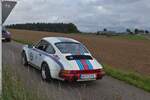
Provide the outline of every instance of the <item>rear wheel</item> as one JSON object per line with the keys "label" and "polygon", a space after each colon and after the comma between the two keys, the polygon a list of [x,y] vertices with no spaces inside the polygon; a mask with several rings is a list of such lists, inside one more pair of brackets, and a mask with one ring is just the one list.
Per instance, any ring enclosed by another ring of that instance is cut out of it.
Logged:
{"label": "rear wheel", "polygon": [[49,64],[43,63],[41,69],[41,74],[42,80],[46,81],[50,81],[51,79],[50,71],[48,65]]}
{"label": "rear wheel", "polygon": [[28,63],[27,58],[25,52],[22,52],[22,63],[24,66],[28,66]]}
{"label": "rear wheel", "polygon": [[6,42],[11,42],[11,38],[6,38]]}

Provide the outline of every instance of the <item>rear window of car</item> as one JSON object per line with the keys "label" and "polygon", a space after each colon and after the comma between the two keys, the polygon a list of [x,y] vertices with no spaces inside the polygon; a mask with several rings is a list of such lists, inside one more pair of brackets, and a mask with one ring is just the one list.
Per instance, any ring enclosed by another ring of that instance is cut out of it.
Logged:
{"label": "rear window of car", "polygon": [[84,45],[80,43],[70,42],[58,42],[60,43],[55,43],[56,47],[60,50],[61,53],[65,53],[78,54],[89,53],[85,46]]}

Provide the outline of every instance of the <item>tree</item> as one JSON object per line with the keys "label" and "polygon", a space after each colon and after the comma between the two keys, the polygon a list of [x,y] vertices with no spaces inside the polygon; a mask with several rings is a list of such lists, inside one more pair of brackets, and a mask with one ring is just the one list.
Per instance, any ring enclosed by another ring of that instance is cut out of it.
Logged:
{"label": "tree", "polygon": [[144,31],[146,32],[144,33],[149,34],[149,31],[147,30]]}
{"label": "tree", "polygon": [[21,29],[33,30],[37,31],[41,31],[56,32],[71,33],[79,33],[79,31],[75,24],[71,23],[68,24],[64,23],[27,23],[25,24],[19,24],[9,25],[7,26],[8,28]]}
{"label": "tree", "polygon": [[100,31],[98,31],[97,30],[96,35],[100,35]]}
{"label": "tree", "polygon": [[136,28],[134,32],[136,33],[134,34],[138,34],[139,30],[139,29]]}
{"label": "tree", "polygon": [[131,33],[131,30],[130,29],[126,29],[127,34],[128,33]]}
{"label": "tree", "polygon": [[133,35],[133,32],[129,29],[127,27],[126,32],[128,33],[132,35]]}
{"label": "tree", "polygon": [[103,31],[106,32],[107,32],[107,29],[105,27]]}

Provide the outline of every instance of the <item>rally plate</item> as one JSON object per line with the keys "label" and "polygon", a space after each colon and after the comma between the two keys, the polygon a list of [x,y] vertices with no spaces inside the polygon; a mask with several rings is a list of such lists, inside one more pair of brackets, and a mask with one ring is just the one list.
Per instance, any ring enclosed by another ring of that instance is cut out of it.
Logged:
{"label": "rally plate", "polygon": [[80,78],[83,79],[95,79],[96,77],[96,75],[94,74],[81,74]]}

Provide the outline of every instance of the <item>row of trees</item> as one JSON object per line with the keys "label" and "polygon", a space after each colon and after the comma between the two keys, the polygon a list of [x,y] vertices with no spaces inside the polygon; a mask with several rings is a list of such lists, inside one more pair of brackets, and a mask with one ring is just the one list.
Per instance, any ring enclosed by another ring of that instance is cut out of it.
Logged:
{"label": "row of trees", "polygon": [[78,33],[79,31],[76,26],[72,23],[67,24],[65,23],[28,23],[24,24],[14,24],[6,26],[7,28],[20,29],[25,29],[30,30],[41,31],[56,32],[71,33]]}
{"label": "row of trees", "polygon": [[[150,33],[148,30],[137,29],[137,28],[133,30],[130,29],[126,29],[126,31],[128,34],[131,34],[134,35],[134,34],[149,34]],[[99,32],[106,32],[107,33],[107,32],[112,32],[112,31],[108,31],[108,29],[106,28],[103,29],[103,31],[99,31],[97,32],[98,34]],[[114,32],[113,33],[114,33]]]}
{"label": "row of trees", "polygon": [[136,28],[134,31],[129,30],[131,29],[126,29],[126,32],[130,34],[138,34],[142,33],[149,34],[149,31],[147,30],[141,30]]}

